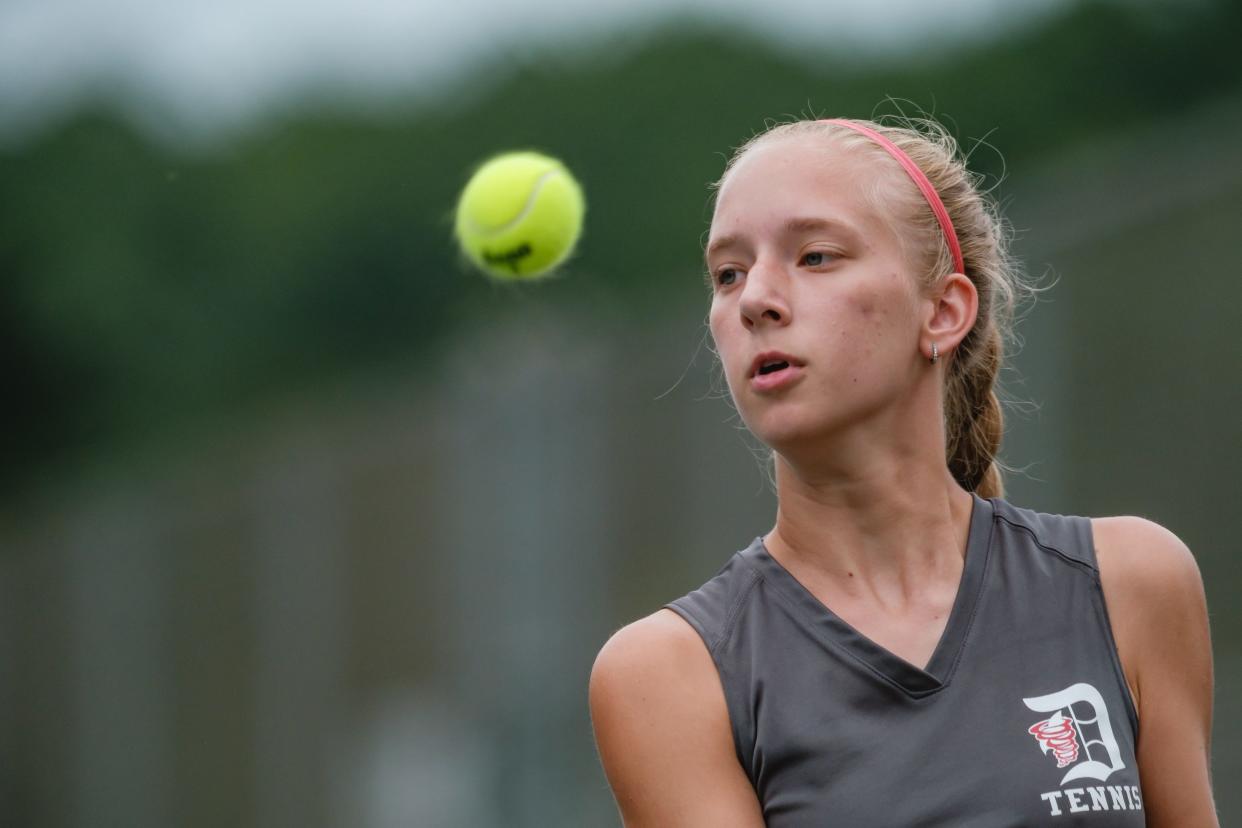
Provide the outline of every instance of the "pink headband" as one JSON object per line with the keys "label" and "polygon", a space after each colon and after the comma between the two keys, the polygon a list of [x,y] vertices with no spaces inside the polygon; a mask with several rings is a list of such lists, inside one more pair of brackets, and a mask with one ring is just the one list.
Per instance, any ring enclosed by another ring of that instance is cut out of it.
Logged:
{"label": "pink headband", "polygon": [[883,148],[899,162],[923,194],[939,223],[952,255],[956,272],[965,274],[964,262],[956,233],[948,213],[941,199],[925,174],[896,144],[880,133],[872,129],[844,119],[822,119],[821,122],[834,124],[846,127],[869,137]]}

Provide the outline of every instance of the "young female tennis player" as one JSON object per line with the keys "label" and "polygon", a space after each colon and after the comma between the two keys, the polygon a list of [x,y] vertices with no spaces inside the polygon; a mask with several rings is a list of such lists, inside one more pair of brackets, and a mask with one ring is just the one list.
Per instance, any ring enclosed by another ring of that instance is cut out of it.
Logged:
{"label": "young female tennis player", "polygon": [[1138,517],[1088,518],[1035,512],[1006,502],[996,461],[1003,419],[993,387],[1022,283],[1009,256],[997,213],[942,130],[831,119],[779,125],[741,147],[719,182],[706,259],[712,290],[710,327],[734,403],[748,428],[774,452],[778,507],[774,528],[739,552],[704,586],[614,634],[597,657],[589,685],[592,717],[604,768],[628,828],[759,828],[901,826],[1216,826],[1208,772],[1212,673],[1204,591],[1187,546],[1163,527]]}

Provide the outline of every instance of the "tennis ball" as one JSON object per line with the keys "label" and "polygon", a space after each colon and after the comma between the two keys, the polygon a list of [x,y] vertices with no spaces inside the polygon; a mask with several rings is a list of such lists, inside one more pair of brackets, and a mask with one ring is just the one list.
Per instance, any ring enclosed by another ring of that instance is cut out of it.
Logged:
{"label": "tennis ball", "polygon": [[455,235],[462,250],[477,267],[494,279],[529,280],[546,276],[570,256],[581,233],[585,204],[581,187],[560,160],[532,151],[505,152],[484,162],[472,176],[462,192],[456,209]]}

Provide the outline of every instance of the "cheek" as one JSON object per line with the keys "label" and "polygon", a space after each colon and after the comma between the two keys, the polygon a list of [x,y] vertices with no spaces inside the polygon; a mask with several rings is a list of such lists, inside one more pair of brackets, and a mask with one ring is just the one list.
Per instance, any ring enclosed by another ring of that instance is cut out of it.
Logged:
{"label": "cheek", "polygon": [[908,295],[904,288],[903,277],[898,273],[890,272],[850,298],[850,304],[860,317],[881,326],[890,318],[900,315],[908,303]]}
{"label": "cheek", "polygon": [[709,326],[709,331],[718,352],[725,344],[728,338],[723,329],[723,315],[718,306],[713,303],[709,312],[708,322]]}
{"label": "cheek", "polygon": [[854,385],[867,384],[878,372],[887,373],[889,364],[900,358],[908,343],[909,321],[905,312],[904,298],[894,291],[882,290],[862,291],[838,299],[822,309],[823,329],[830,353],[841,370],[840,379]]}
{"label": "cheek", "polygon": [[732,376],[733,361],[737,358],[733,355],[738,343],[737,332],[730,324],[726,312],[721,306],[713,304],[709,314],[709,330],[719,359],[724,369],[727,379]]}
{"label": "cheek", "polygon": [[906,288],[905,277],[897,273],[893,273],[876,285],[875,289],[861,292],[850,300],[851,309],[856,315],[863,329],[867,331],[870,337],[889,341],[906,339],[905,334],[914,329],[914,310],[910,295]]}
{"label": "cheek", "polygon": [[891,324],[892,312],[884,303],[884,297],[875,292],[858,292],[838,297],[821,309],[819,317],[825,321],[824,329],[842,352],[855,356],[868,352],[885,338],[885,329]]}

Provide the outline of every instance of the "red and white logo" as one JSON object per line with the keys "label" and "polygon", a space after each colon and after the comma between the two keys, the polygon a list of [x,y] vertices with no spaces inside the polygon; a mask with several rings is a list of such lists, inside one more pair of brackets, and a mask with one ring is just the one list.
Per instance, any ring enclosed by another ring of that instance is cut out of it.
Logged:
{"label": "red and white logo", "polygon": [[1070,768],[1061,779],[1061,785],[1080,778],[1092,778],[1105,782],[1110,775],[1125,768],[1103,697],[1091,684],[1079,683],[1052,694],[1022,699],[1026,706],[1033,711],[1052,714],[1047,718],[1031,725],[1027,731],[1035,738],[1043,754],[1052,754],[1059,768]]}
{"label": "red and white logo", "polygon": [[1074,720],[1066,717],[1059,710],[1050,718],[1029,727],[1028,732],[1038,740],[1044,753],[1052,752],[1057,760],[1057,767],[1062,768],[1074,763],[1079,759],[1079,748]]}

